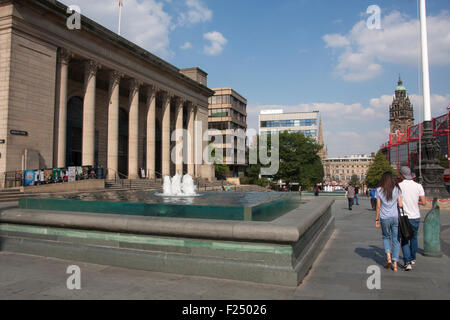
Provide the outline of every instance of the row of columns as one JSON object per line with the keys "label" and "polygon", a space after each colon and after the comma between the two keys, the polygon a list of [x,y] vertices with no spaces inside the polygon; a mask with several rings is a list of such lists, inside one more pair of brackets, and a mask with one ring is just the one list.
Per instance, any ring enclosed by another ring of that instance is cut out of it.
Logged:
{"label": "row of columns", "polygon": [[[176,129],[183,129],[183,110],[188,101],[169,92],[160,90],[155,85],[145,85],[142,81],[131,78],[129,92],[129,134],[128,167],[129,179],[135,179],[139,178],[138,169],[139,112],[139,100],[140,88],[144,87],[146,92],[147,124],[146,130],[147,138],[147,145],[146,166],[148,178],[152,179],[156,177],[155,153],[161,152],[163,176],[170,175],[171,154],[170,150],[171,134],[170,130],[171,116],[170,109],[172,100],[176,101],[175,124]],[[95,164],[95,132],[96,84],[97,70],[102,67],[94,61],[89,60],[85,62],[84,80],[82,147],[82,166],[90,166]],[[68,70],[69,62],[72,57],[70,53],[63,49],[59,53],[58,61],[57,106],[57,147],[56,166],[62,168],[66,166],[67,103],[68,95]],[[114,174],[118,173],[119,123],[119,92],[120,82],[124,75],[117,71],[110,71],[109,82],[107,153],[107,165],[109,174]],[[175,159],[176,173],[183,174],[183,162],[187,162],[187,170],[190,175],[195,176],[194,155],[195,143],[194,134],[194,124],[197,114],[196,109],[192,103],[188,103],[188,109],[187,129],[189,133],[187,141],[183,141],[182,131],[176,131],[176,142],[178,147],[175,151]],[[156,150],[156,93],[162,91],[164,95],[162,109],[162,150]],[[184,153],[188,161],[183,161],[183,146],[187,147]]]}

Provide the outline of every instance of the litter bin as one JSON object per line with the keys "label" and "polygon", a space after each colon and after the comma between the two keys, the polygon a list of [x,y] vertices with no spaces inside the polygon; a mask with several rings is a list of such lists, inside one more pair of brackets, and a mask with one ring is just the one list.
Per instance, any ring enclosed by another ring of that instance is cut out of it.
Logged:
{"label": "litter bin", "polygon": [[103,169],[102,167],[98,167],[97,170],[97,178],[99,179],[103,179]]}

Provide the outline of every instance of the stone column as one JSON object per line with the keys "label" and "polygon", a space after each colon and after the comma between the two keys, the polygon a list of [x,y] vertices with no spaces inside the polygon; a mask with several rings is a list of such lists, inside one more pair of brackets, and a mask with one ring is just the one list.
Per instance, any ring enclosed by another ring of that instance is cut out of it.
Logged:
{"label": "stone column", "polygon": [[175,156],[174,159],[176,166],[176,173],[183,175],[183,107],[185,100],[180,97],[177,101],[176,110],[175,117],[176,115],[175,136],[175,140],[176,144],[174,152]]}
{"label": "stone column", "polygon": [[146,103],[147,111],[147,148],[146,160],[147,178],[149,179],[156,179],[155,164],[156,140],[156,96],[157,88],[151,86],[147,89],[147,99]]}
{"label": "stone column", "polygon": [[116,174],[118,171],[118,151],[119,129],[119,89],[120,81],[123,75],[116,71],[110,71],[109,86],[108,123],[107,157],[108,179],[114,179]]}
{"label": "stone column", "polygon": [[167,93],[163,102],[162,111],[162,151],[161,149],[162,155],[162,172],[163,178],[166,176],[170,176],[170,144],[171,140],[170,131],[170,112],[171,98],[172,98],[171,94]]}
{"label": "stone column", "polygon": [[188,174],[192,176],[193,177],[195,177],[195,166],[194,162],[195,144],[195,133],[194,129],[195,113],[195,108],[193,104],[191,104],[188,109],[187,130],[188,134],[187,149],[186,155],[187,155],[188,170]]}
{"label": "stone column", "polygon": [[133,79],[130,84],[129,103],[129,139],[128,162],[128,179],[139,179],[138,160],[138,151],[139,119],[139,88],[141,83],[137,80]]}
{"label": "stone column", "polygon": [[195,106],[194,115],[193,113],[194,119],[194,157],[195,177],[200,177],[200,172],[201,166],[203,163],[203,147],[202,149],[203,141],[203,129],[198,109],[198,106]]}
{"label": "stone column", "polygon": [[58,56],[58,78],[59,82],[57,84],[57,100],[58,98],[57,108],[58,118],[56,119],[57,123],[57,150],[56,167],[60,168],[64,168],[66,165],[66,152],[67,118],[67,100],[68,78],[68,70],[69,62],[72,56],[67,50],[61,49]]}
{"label": "stone column", "polygon": [[82,142],[82,166],[91,166],[95,165],[95,125],[96,81],[96,76],[99,64],[92,60],[88,60],[85,64],[84,96],[83,105],[83,126],[82,133],[83,131]]}

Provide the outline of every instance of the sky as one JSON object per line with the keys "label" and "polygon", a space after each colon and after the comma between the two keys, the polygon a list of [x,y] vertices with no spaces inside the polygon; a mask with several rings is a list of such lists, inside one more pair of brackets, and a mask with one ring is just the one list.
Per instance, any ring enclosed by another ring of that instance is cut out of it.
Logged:
{"label": "sky", "polygon": [[[295,112],[319,110],[323,123],[324,138],[330,157],[376,152],[389,136],[389,109],[400,73],[414,107],[416,123],[423,121],[423,110],[420,65],[420,35],[417,0],[283,0],[271,1],[249,0],[123,0],[121,35],[179,68],[199,67],[208,73],[208,88],[231,87],[247,99],[248,127],[258,130],[258,112],[265,109],[282,109],[286,112]],[[443,115],[450,101],[450,0],[428,0],[427,4],[432,116]],[[63,4],[79,6],[81,13],[117,33],[118,28],[119,0],[62,0]],[[375,4],[381,11],[368,11]]]}

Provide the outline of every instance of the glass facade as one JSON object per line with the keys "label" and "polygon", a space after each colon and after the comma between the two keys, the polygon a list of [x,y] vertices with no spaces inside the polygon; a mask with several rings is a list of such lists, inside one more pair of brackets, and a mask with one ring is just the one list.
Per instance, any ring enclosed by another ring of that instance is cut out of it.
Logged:
{"label": "glass facade", "polygon": [[316,124],[316,119],[302,119],[300,120],[285,120],[265,121],[261,121],[261,128],[272,128],[285,127],[298,127],[315,126]]}

